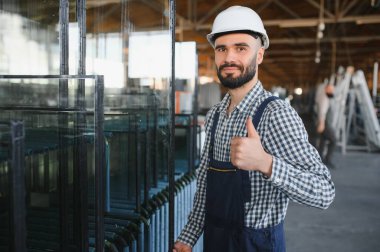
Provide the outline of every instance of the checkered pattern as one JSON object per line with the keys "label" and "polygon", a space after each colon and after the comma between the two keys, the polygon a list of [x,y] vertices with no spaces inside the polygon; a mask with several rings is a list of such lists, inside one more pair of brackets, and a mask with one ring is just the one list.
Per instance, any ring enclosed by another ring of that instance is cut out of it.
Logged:
{"label": "checkered pattern", "polygon": [[[283,100],[278,99],[269,103],[263,114],[257,129],[264,149],[273,156],[272,177],[266,178],[258,171],[250,171],[251,189],[251,201],[245,204],[246,215],[245,220],[245,227],[262,228],[275,225],[284,220],[289,200],[315,207],[326,209],[333,200],[335,195],[335,189],[328,169],[322,162],[317,151],[308,141],[308,135],[300,118],[294,109]],[[187,224],[179,236],[178,240],[189,245],[193,246],[203,231],[205,214],[206,186],[206,177],[209,160],[208,153],[210,142],[211,129],[215,112],[219,111],[220,115],[215,135],[214,152],[214,159],[222,161],[230,161],[230,139],[235,136],[247,136],[245,123],[248,116],[253,117],[258,106],[268,97],[273,95],[264,90],[259,81],[228,117],[226,112],[231,98],[228,93],[221,102],[210,110],[206,117],[206,139],[197,176],[197,190],[194,200],[194,205]]]}

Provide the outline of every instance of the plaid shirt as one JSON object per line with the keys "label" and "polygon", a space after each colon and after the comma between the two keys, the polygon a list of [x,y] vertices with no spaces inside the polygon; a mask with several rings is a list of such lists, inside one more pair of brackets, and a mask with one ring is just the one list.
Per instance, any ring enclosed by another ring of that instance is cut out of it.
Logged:
{"label": "plaid shirt", "polygon": [[[322,162],[317,151],[308,141],[308,136],[302,121],[295,110],[287,103],[279,99],[269,103],[263,114],[257,129],[264,149],[273,156],[272,173],[271,178],[266,178],[260,172],[254,171],[249,172],[251,183],[251,201],[245,204],[245,227],[262,228],[275,225],[284,220],[289,200],[315,207],[326,209],[333,200],[335,195],[335,189],[328,169]],[[253,117],[258,106],[268,97],[273,95],[264,90],[259,80],[252,89],[238,105],[228,117],[226,112],[230,101],[230,94],[226,95],[223,100],[209,111],[206,117],[206,139],[201,159],[201,164],[197,171],[197,189],[194,200],[194,205],[186,225],[179,236],[178,240],[193,247],[203,231],[205,217],[206,183],[207,170],[209,162],[208,151],[210,143],[211,128],[215,112],[219,110],[220,114],[219,121],[216,129],[214,147],[214,158],[221,161],[230,161],[230,139],[235,136],[247,136],[246,123],[247,116]]]}

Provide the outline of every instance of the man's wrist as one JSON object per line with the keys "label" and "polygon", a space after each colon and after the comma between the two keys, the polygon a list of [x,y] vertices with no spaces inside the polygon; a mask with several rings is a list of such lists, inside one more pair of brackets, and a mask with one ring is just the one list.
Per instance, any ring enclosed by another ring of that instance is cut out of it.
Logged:
{"label": "man's wrist", "polygon": [[264,177],[270,178],[272,174],[272,168],[273,160],[273,156],[267,153],[265,153],[265,156],[262,169],[261,168],[261,173],[262,173]]}

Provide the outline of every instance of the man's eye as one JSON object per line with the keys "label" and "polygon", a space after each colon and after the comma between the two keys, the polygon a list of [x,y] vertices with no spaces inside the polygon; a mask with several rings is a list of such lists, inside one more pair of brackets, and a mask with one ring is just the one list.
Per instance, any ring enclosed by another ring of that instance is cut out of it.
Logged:
{"label": "man's eye", "polygon": [[244,47],[239,47],[238,46],[237,51],[242,52],[240,51],[245,51],[247,49]]}
{"label": "man's eye", "polygon": [[217,48],[216,51],[219,52],[224,52],[225,50],[225,48]]}

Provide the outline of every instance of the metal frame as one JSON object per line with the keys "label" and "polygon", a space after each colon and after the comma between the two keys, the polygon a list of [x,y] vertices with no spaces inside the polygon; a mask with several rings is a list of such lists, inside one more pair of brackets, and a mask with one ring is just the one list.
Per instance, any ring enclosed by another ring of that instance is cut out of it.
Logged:
{"label": "metal frame", "polygon": [[175,113],[175,41],[176,35],[175,31],[176,23],[176,4],[175,0],[169,0],[169,20],[169,28],[171,32],[172,44],[172,54],[171,89],[171,93],[170,102],[171,100],[170,117],[171,122],[170,129],[170,138],[168,158],[169,162],[168,172],[169,192],[169,252],[174,245],[174,225],[175,197],[175,193],[174,162],[174,156],[175,147],[174,140],[175,118],[174,119]]}
{"label": "metal frame", "polygon": [[[80,213],[76,215],[75,222],[77,224],[77,228],[73,230],[74,232],[74,242],[80,251],[88,251],[89,247],[88,238],[88,232],[86,226],[88,222],[88,212],[85,206],[87,206],[88,202],[87,195],[88,182],[86,178],[87,174],[81,167],[87,167],[87,156],[86,158],[87,147],[85,137],[81,134],[83,130],[81,126],[85,123],[86,119],[84,113],[78,113],[76,117],[75,127],[76,135],[81,136],[76,141],[74,155],[75,160],[74,165],[76,166],[74,169],[75,176],[74,177],[74,203],[75,211]],[[86,14],[86,0],[76,0],[77,10],[76,12],[79,30],[79,47],[78,70],[78,75],[85,75],[86,71]],[[78,87],[76,103],[76,107],[81,109],[85,107],[85,79],[78,79]]]}
{"label": "metal frame", "polygon": [[[199,81],[198,70],[198,57],[196,57],[196,67],[195,65],[196,72],[196,76],[194,80],[195,84],[194,90],[193,105],[193,119],[192,123],[194,135],[193,138],[193,157],[192,155],[193,163],[193,167],[195,164],[196,159],[197,161],[197,150],[198,146],[197,144],[198,124],[198,104],[199,88],[199,84],[198,79]],[[199,154],[199,158],[200,160],[200,156]]]}
{"label": "metal frame", "polygon": [[[59,151],[59,189],[60,201],[63,205],[59,208],[60,214],[60,250],[64,251],[68,250],[69,236],[69,230],[67,225],[63,223],[68,223],[69,219],[68,198],[68,188],[67,184],[68,176],[68,155],[67,150],[64,148]],[[68,63],[69,48],[69,0],[60,0],[59,5],[59,27],[60,25],[59,34],[60,58],[60,74],[63,75],[69,74],[69,61]],[[59,107],[64,108],[68,106],[68,84],[67,79],[59,79]],[[59,133],[59,146],[65,146],[66,139],[60,136],[66,135],[65,129],[60,126]],[[59,115],[59,125],[68,125],[67,116],[63,115]]]}
{"label": "metal frame", "polygon": [[26,219],[25,202],[26,198],[25,183],[25,169],[24,146],[25,135],[23,122],[19,121],[12,121],[10,125],[11,127],[11,141],[12,145],[11,156],[11,169],[9,173],[10,201],[10,251],[19,252],[27,252],[26,243]]}

